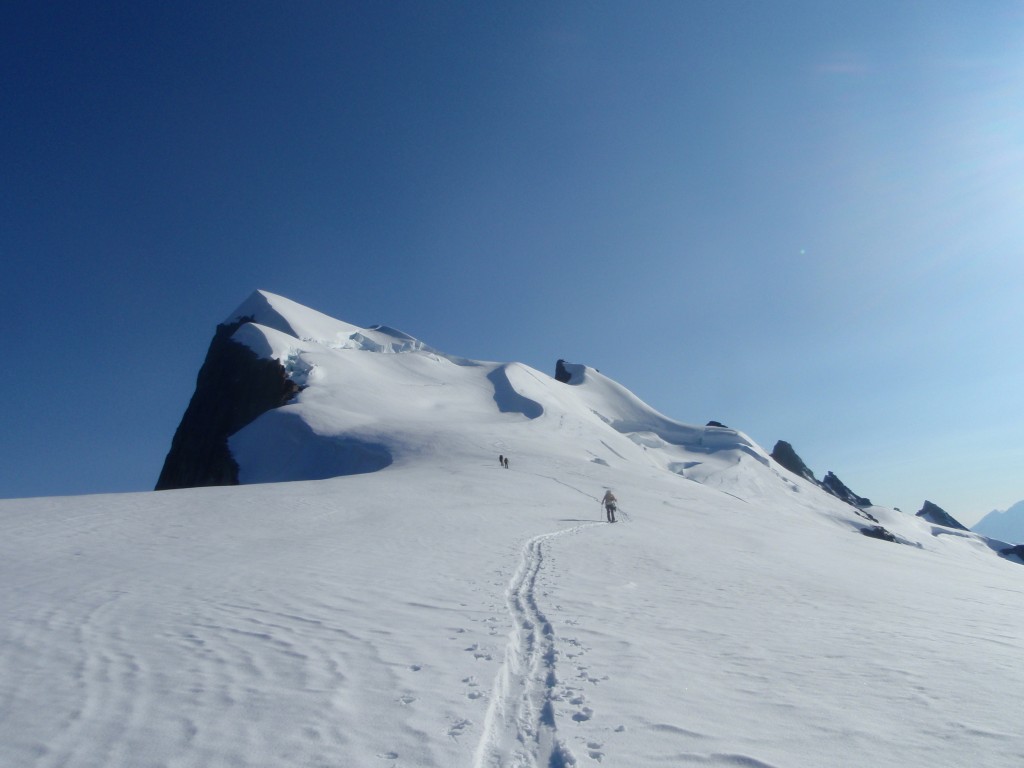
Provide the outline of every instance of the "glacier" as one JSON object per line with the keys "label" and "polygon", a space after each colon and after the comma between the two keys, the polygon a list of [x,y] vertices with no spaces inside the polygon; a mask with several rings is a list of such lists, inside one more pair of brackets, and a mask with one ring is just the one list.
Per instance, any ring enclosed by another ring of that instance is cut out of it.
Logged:
{"label": "glacier", "polygon": [[[470,360],[447,355],[394,328],[353,326],[261,290],[227,319],[249,318],[232,339],[284,367],[301,389],[291,401],[256,418],[229,438],[241,485],[156,492],[0,501],[0,764],[35,768],[350,766],[469,768],[556,766],[1019,766],[1024,756],[1018,700],[1024,679],[1024,568],[993,553],[989,540],[879,506],[855,509],[784,469],[741,430],[676,422],[591,367],[570,364],[567,383],[522,364]],[[610,487],[620,499],[621,523],[604,524],[599,497]],[[860,535],[878,524],[903,545]]]}

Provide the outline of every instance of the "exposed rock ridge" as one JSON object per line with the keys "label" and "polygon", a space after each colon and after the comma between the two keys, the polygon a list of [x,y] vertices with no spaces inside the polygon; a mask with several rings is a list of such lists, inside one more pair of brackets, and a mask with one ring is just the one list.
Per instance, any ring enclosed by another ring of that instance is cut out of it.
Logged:
{"label": "exposed rock ridge", "polygon": [[870,499],[857,495],[840,480],[833,472],[829,471],[821,482],[821,486],[838,498],[856,507],[867,507],[872,506]]}
{"label": "exposed rock ridge", "polygon": [[791,444],[780,439],[775,445],[770,455],[779,464],[791,472],[803,478],[816,484],[818,483],[813,473],[795,451]]}
{"label": "exposed rock ridge", "polygon": [[772,458],[784,468],[821,488],[833,496],[852,506],[859,516],[876,524],[860,529],[863,534],[870,537],[893,542],[906,543],[879,524],[878,519],[864,508],[872,506],[870,499],[857,495],[838,478],[833,472],[829,471],[822,481],[817,480],[813,472],[803,461],[788,442],[779,439],[770,454]]}
{"label": "exposed rock ridge", "polygon": [[803,461],[788,442],[779,439],[775,445],[770,455],[778,463],[786,469],[816,485],[837,498],[857,508],[868,507],[872,506],[870,499],[857,495],[840,480],[833,472],[829,471],[822,481],[818,481],[813,472]]}
{"label": "exposed rock ridge", "polygon": [[556,361],[555,379],[558,381],[564,383],[570,383],[572,379],[572,373],[566,368],[566,363],[562,358]]}
{"label": "exposed rock ridge", "polygon": [[233,334],[243,325],[254,320],[251,315],[218,326],[198,375],[196,389],[177,429],[156,485],[156,490],[238,484],[239,468],[228,448],[228,438],[263,413],[287,403],[300,389],[289,379],[283,366],[277,360],[261,358],[247,346],[232,340]]}
{"label": "exposed rock ridge", "polygon": [[969,529],[958,521],[951,515],[943,509],[930,501],[926,500],[921,510],[916,513],[916,516],[920,517],[932,523],[943,526],[961,530],[968,531]]}

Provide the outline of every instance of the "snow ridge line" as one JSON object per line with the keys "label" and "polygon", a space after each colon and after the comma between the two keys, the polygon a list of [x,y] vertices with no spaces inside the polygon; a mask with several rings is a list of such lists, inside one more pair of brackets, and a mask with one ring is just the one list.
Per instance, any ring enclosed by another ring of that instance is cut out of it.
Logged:
{"label": "snow ridge line", "polygon": [[506,591],[506,602],[513,624],[503,662],[495,677],[482,735],[475,754],[473,768],[566,768],[577,765],[574,756],[557,738],[553,703],[557,678],[555,669],[557,656],[552,625],[538,606],[536,596],[536,581],[544,560],[543,543],[556,537],[577,532],[596,523],[582,525],[533,537],[524,544],[519,566]]}

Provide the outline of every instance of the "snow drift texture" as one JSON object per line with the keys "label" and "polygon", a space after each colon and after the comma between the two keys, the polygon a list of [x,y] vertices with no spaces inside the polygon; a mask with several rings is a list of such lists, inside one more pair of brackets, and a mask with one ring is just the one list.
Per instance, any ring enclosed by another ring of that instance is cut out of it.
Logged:
{"label": "snow drift texture", "polygon": [[[1019,697],[1024,687],[1024,570],[976,534],[882,507],[850,505],[781,466],[737,429],[685,425],[659,414],[617,383],[582,365],[563,364],[563,382],[525,366],[449,357],[394,329],[353,327],[268,293],[257,293],[226,321],[232,341],[283,370],[299,393],[233,432],[227,440],[242,486],[0,503],[0,765],[40,768],[360,766],[453,768],[584,766],[916,766],[1019,766],[1024,756]],[[598,501],[607,487],[620,498],[622,523],[605,525]],[[885,541],[860,534],[877,528],[889,534]]]}

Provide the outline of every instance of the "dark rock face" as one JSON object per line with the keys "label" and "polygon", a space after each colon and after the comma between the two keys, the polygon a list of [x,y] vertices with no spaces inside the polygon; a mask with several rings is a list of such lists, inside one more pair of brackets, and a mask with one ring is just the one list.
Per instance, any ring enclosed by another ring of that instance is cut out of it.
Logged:
{"label": "dark rock face", "polygon": [[705,426],[709,427],[713,427],[729,429],[726,425],[714,420],[710,420]]}
{"label": "dark rock face", "polygon": [[999,554],[1007,558],[1016,557],[1019,561],[1024,562],[1024,545],[1017,545],[1000,550]]}
{"label": "dark rock face", "polygon": [[862,508],[872,506],[870,499],[859,496],[842,483],[836,475],[830,471],[826,475],[822,481],[818,481],[811,470],[796,453],[792,446],[788,442],[779,440],[770,454],[772,458],[782,466],[797,475],[813,483],[837,498],[853,506],[858,515],[873,522],[878,522],[874,516],[867,512]]}
{"label": "dark rock face", "polygon": [[872,506],[870,499],[864,497],[860,497],[851,490],[833,473],[830,470],[826,475],[821,484],[824,488],[838,498],[857,507],[867,507]]}
{"label": "dark rock face", "polygon": [[921,510],[916,513],[917,516],[935,524],[966,531],[969,529],[960,523],[948,513],[936,504],[926,500]]}
{"label": "dark rock face", "polygon": [[238,484],[238,466],[228,449],[228,438],[263,413],[286,403],[299,391],[298,386],[287,378],[285,369],[275,360],[262,359],[246,346],[230,339],[236,330],[253,318],[242,318],[235,322],[218,326],[197,379],[196,390],[177,429],[156,486],[156,490],[179,488]]}
{"label": "dark rock face", "polygon": [[860,530],[862,534],[869,537],[891,542],[898,543],[897,537],[889,531],[880,525],[862,528]]}
{"label": "dark rock face", "polygon": [[555,379],[558,381],[564,383],[569,383],[571,380],[571,375],[565,366],[565,360],[560,359],[556,362]]}
{"label": "dark rock face", "polygon": [[779,440],[775,445],[770,455],[777,462],[782,466],[795,474],[808,480],[817,483],[813,473],[794,450],[791,444],[785,441]]}

